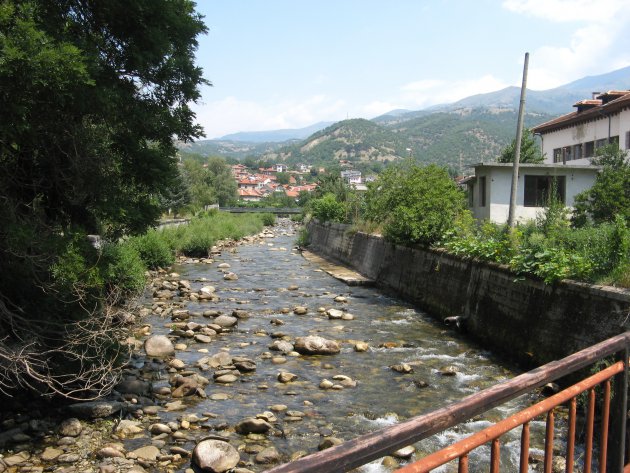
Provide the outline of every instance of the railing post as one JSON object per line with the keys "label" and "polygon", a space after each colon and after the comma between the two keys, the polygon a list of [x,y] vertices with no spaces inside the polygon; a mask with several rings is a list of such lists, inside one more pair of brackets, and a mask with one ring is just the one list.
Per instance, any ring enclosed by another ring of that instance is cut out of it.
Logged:
{"label": "railing post", "polygon": [[626,435],[626,429],[628,406],[627,402],[628,390],[628,361],[630,352],[627,338],[626,347],[615,355],[615,361],[623,361],[625,367],[624,371],[618,374],[614,378],[614,392],[611,409],[611,421],[608,448],[609,456],[608,473],[622,473],[624,469],[625,460],[630,452]]}

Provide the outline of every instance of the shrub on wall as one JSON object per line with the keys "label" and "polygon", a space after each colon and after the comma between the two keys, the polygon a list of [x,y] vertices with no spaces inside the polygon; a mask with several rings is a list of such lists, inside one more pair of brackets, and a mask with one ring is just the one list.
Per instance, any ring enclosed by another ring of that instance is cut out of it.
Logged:
{"label": "shrub on wall", "polygon": [[422,167],[412,163],[401,167],[391,167],[381,174],[377,180],[369,185],[366,197],[366,218],[383,226],[384,236],[390,240],[402,244],[419,243],[429,245],[439,241],[443,234],[452,227],[455,220],[465,209],[464,193],[458,188],[445,169],[436,165]]}

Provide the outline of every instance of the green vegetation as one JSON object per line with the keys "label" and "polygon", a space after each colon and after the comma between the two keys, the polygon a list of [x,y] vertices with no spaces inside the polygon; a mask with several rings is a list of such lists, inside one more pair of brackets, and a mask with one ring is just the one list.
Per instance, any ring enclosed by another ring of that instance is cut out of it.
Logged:
{"label": "green vegetation", "polygon": [[347,212],[345,202],[339,201],[333,193],[328,193],[321,197],[314,199],[310,202],[310,208],[314,217],[323,222],[345,222]]}
{"label": "green vegetation", "polygon": [[132,246],[107,244],[99,251],[88,242],[87,234],[101,234],[105,241],[116,242],[121,236],[142,234],[159,218],[165,203],[186,201],[178,175],[174,139],[185,141],[202,136],[189,105],[199,99],[199,86],[205,82],[194,60],[198,37],[206,28],[190,0],[139,0],[132,2],[106,2],[23,0],[0,1],[0,179],[0,307],[0,393],[17,388],[22,396],[30,387],[46,395],[61,395],[75,398],[96,397],[115,383],[117,362],[123,358],[114,303],[121,303],[140,287],[143,276],[140,261]]}
{"label": "green vegetation", "polygon": [[[520,156],[519,163],[541,163],[544,161],[544,157],[541,152],[540,147],[534,138],[530,130],[525,128],[523,131],[521,142]],[[497,160],[500,163],[512,163],[514,162],[516,143],[516,137],[510,144],[503,149]]]}
{"label": "green vegetation", "polygon": [[207,257],[211,248],[218,240],[227,239],[239,239],[247,235],[254,234],[260,232],[266,223],[271,221],[268,214],[259,213],[245,214],[233,214],[222,212],[216,212],[192,219],[189,224],[165,228],[155,233],[177,254],[195,257]]}
{"label": "green vegetation", "polygon": [[364,214],[365,219],[382,225],[384,236],[394,242],[404,244],[414,244],[418,243],[428,245],[435,243],[452,225],[454,220],[464,211],[465,205],[464,194],[457,187],[444,168],[433,165],[423,167],[408,163],[404,166],[390,167],[374,182],[369,185],[366,197],[366,210]]}
{"label": "green vegetation", "polygon": [[173,208],[177,210],[184,210],[192,215],[206,206],[218,203],[221,207],[235,205],[238,197],[237,186],[229,166],[224,159],[216,157],[201,159],[194,159],[190,157],[184,160],[180,170],[183,184],[187,190],[190,199],[185,206]]}
{"label": "green vegetation", "polygon": [[627,161],[627,152],[619,150],[618,146],[613,144],[597,150],[593,164],[599,165],[603,168],[596,178],[595,184],[589,189],[575,197],[575,211],[574,221],[576,225],[581,226],[591,222],[595,224],[612,221],[618,214],[630,223],[630,161]]}

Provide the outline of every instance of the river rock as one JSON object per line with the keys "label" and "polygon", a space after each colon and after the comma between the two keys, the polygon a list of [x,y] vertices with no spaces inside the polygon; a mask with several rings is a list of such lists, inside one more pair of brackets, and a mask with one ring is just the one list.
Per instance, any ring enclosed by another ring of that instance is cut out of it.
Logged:
{"label": "river rock", "polygon": [[341,319],[344,314],[344,312],[338,309],[331,308],[326,311],[327,314],[329,319],[334,320]]}
{"label": "river rock", "polygon": [[130,452],[134,457],[145,460],[151,461],[155,461],[160,454],[159,450],[156,446],[150,445],[144,446]]}
{"label": "river rock", "polygon": [[340,349],[339,345],[336,341],[330,340],[317,336],[308,336],[306,337],[298,337],[295,342],[294,348],[299,354],[314,355],[330,355],[339,353]]}
{"label": "river rock", "polygon": [[200,343],[211,343],[213,339],[211,336],[202,334],[195,334],[193,338],[194,338],[194,340]]}
{"label": "river rock", "polygon": [[44,461],[53,461],[65,452],[63,450],[51,447],[47,447],[42,453],[39,457]]}
{"label": "river rock", "polygon": [[262,419],[250,418],[245,419],[238,423],[235,427],[236,432],[240,434],[245,435],[252,433],[263,434],[269,431],[271,427],[269,423]]}
{"label": "river rock", "polygon": [[156,423],[149,426],[149,432],[154,435],[167,434],[168,434],[172,433],[172,430],[168,425],[160,423]]}
{"label": "river rock", "polygon": [[112,445],[107,445],[97,451],[96,454],[98,458],[126,458],[123,450]]}
{"label": "river rock", "polygon": [[151,392],[151,385],[149,382],[139,379],[134,376],[128,376],[123,379],[117,386],[116,384],[115,390],[122,394],[128,394],[145,395]]}
{"label": "river rock", "polygon": [[299,377],[298,376],[292,373],[288,372],[280,372],[277,377],[278,381],[282,383],[288,383],[293,381],[297,379]]}
{"label": "river rock", "polygon": [[216,290],[217,289],[213,286],[204,286],[199,290],[199,294],[202,295],[204,295],[213,296]]}
{"label": "river rock", "polygon": [[223,279],[227,281],[234,281],[238,280],[238,276],[234,273],[233,272],[229,272],[224,275]]}
{"label": "river rock", "polygon": [[257,366],[255,362],[251,360],[246,359],[244,360],[235,361],[234,364],[235,368],[239,371],[243,373],[250,372],[252,372],[256,370]]}
{"label": "river rock", "polygon": [[214,319],[214,324],[218,325],[222,328],[229,328],[235,326],[238,322],[238,318],[227,315],[221,315]]}
{"label": "river rock", "polygon": [[318,446],[318,449],[321,451],[337,445],[343,444],[343,440],[335,437],[327,437],[322,440]]}
{"label": "river rock", "polygon": [[233,374],[225,374],[215,378],[215,382],[221,384],[230,384],[235,382],[238,380],[238,376],[237,376]]}
{"label": "river rock", "polygon": [[225,263],[220,263],[217,267],[220,269],[227,269],[231,268],[231,265],[229,263],[223,262]]}
{"label": "river rock", "polygon": [[172,356],[174,355],[175,351],[173,344],[169,338],[163,335],[153,335],[146,340],[144,346],[147,356],[160,358]]}
{"label": "river rock", "polygon": [[124,419],[119,422],[120,423],[116,426],[115,431],[118,436],[123,438],[132,436],[144,432],[140,422]]}
{"label": "river rock", "polygon": [[451,365],[440,368],[439,373],[443,376],[454,376],[460,371],[457,367],[453,365]]}
{"label": "river rock", "polygon": [[183,377],[185,376],[176,376],[173,380],[172,384],[176,387],[172,392],[172,398],[179,398],[192,395],[196,393],[198,388],[199,388],[199,384],[195,378],[191,376]]}
{"label": "river rock", "polygon": [[416,450],[414,446],[410,445],[411,446],[404,447],[393,452],[392,455],[393,456],[397,458],[404,459],[408,459],[414,454]]}
{"label": "river rock", "polygon": [[88,402],[84,402],[72,404],[66,407],[65,410],[72,415],[82,419],[95,419],[108,417],[117,413],[122,409],[124,403],[113,401],[90,401]]}
{"label": "river rock", "polygon": [[279,351],[283,353],[288,353],[294,350],[294,346],[290,342],[283,340],[274,340],[274,341],[269,347],[270,350],[275,351]]}
{"label": "river rock", "polygon": [[280,455],[276,448],[271,446],[264,449],[256,455],[254,459],[255,463],[260,464],[270,464],[277,463],[280,459]]}
{"label": "river rock", "polygon": [[194,449],[192,455],[192,461],[193,465],[199,468],[202,472],[217,473],[223,473],[235,468],[240,460],[240,455],[236,449],[227,442],[213,439],[200,441]]}
{"label": "river rock", "polygon": [[80,421],[76,418],[70,418],[63,421],[60,425],[59,430],[59,434],[64,437],[75,437],[79,436],[83,429],[83,426]]}
{"label": "river rock", "polygon": [[406,374],[413,373],[413,367],[406,363],[400,363],[402,364],[391,365],[390,368],[392,370],[402,374]]}
{"label": "river rock", "polygon": [[308,308],[304,306],[295,306],[293,310],[294,314],[299,315],[303,315],[307,314],[308,310]]}
{"label": "river rock", "polygon": [[354,351],[359,352],[365,352],[369,350],[369,346],[368,343],[361,341],[359,341],[354,344]]}
{"label": "river rock", "polygon": [[336,296],[334,299],[335,302],[344,303],[346,303],[348,301],[346,297],[342,296]]}

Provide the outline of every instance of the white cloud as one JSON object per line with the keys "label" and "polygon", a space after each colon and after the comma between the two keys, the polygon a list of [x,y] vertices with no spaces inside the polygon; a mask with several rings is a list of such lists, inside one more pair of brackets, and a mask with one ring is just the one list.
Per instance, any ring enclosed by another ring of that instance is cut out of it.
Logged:
{"label": "white cloud", "polygon": [[549,44],[532,51],[528,81],[528,87],[538,90],[552,88],[588,75],[601,74],[630,64],[630,42],[628,38],[627,31],[630,26],[630,0],[507,0],[502,3],[505,8],[515,12],[555,22],[573,22],[577,24],[573,34],[560,44]]}
{"label": "white cloud", "polygon": [[444,82],[440,80],[430,79],[424,79],[426,80],[421,80],[409,83],[401,87],[402,90],[407,91],[424,91],[428,90],[433,89],[443,84]]}
{"label": "white cloud", "polygon": [[197,116],[197,122],[203,126],[207,138],[216,138],[231,133],[242,131],[255,131],[304,127],[320,121],[337,120],[343,113],[345,102],[341,100],[334,100],[324,95],[314,95],[302,101],[288,100],[268,101],[263,103],[245,100],[234,97],[227,97],[221,100],[192,106]]}
{"label": "white cloud", "polygon": [[602,22],[607,22],[613,20],[617,14],[630,6],[629,0],[504,0],[503,7],[514,12],[542,18],[557,22],[591,21]]}

